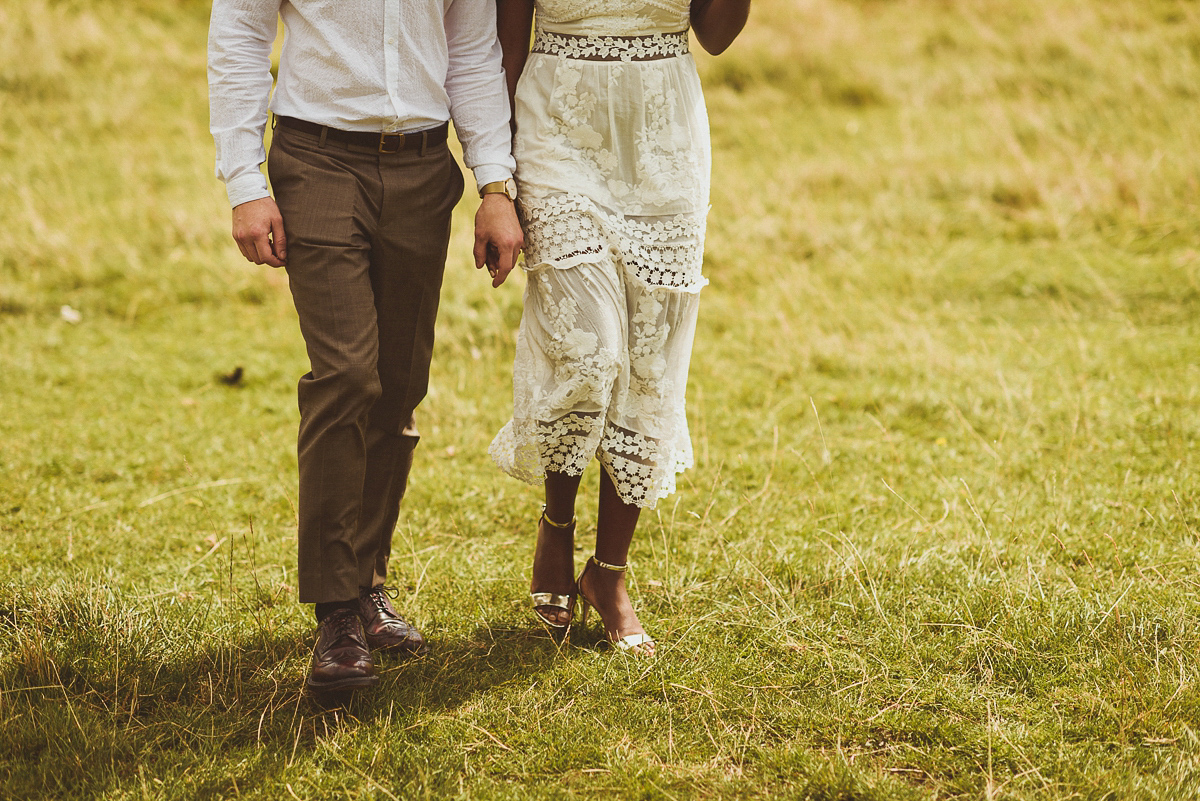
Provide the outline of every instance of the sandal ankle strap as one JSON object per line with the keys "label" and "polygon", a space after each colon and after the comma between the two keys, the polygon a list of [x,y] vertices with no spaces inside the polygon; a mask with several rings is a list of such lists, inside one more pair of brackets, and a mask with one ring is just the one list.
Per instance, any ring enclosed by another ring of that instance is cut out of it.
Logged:
{"label": "sandal ankle strap", "polygon": [[601,568],[615,572],[626,572],[629,568],[629,564],[619,565],[615,565],[604,562],[600,560],[593,555],[588,560]]}
{"label": "sandal ankle strap", "polygon": [[540,520],[552,528],[560,530],[565,530],[574,526],[576,522],[576,517],[572,516],[571,520],[566,523],[558,523],[550,519],[546,514],[544,507],[540,519]]}

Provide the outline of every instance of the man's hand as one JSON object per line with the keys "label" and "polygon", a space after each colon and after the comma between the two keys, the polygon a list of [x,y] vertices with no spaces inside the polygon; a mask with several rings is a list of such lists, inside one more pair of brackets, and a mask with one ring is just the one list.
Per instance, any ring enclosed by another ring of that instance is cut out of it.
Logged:
{"label": "man's hand", "polygon": [[232,210],[233,237],[243,255],[250,262],[278,267],[286,265],[286,242],[282,217],[274,200],[270,196],[238,205]]}
{"label": "man's hand", "polygon": [[524,244],[523,234],[517,219],[513,202],[505,194],[493,193],[484,196],[475,218],[475,235],[474,256],[477,269],[486,265],[492,277],[492,287],[499,287],[516,264],[517,257]]}

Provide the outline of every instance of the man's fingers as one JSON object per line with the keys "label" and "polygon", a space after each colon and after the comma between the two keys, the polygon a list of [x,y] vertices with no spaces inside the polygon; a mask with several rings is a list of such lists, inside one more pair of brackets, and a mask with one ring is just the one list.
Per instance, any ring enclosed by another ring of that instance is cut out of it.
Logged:
{"label": "man's fingers", "polygon": [[287,249],[286,236],[284,232],[282,217],[277,216],[272,219],[272,242],[275,255],[282,265],[286,265],[287,253]]}
{"label": "man's fingers", "polygon": [[504,248],[497,248],[495,266],[506,274],[512,269],[516,262],[517,250],[510,247]]}
{"label": "man's fingers", "polygon": [[260,234],[255,236],[253,243],[256,255],[256,264],[268,263],[271,256],[271,249],[268,237],[264,234]]}
{"label": "man's fingers", "polygon": [[482,268],[486,262],[488,243],[487,238],[477,237],[473,249],[473,253],[476,269]]}
{"label": "man's fingers", "polygon": [[498,257],[495,269],[491,271],[493,279],[492,287],[498,287],[505,282],[507,277],[513,269],[515,269],[521,248],[519,245],[513,245],[508,248],[497,251]]}
{"label": "man's fingers", "polygon": [[234,226],[232,236],[239,250],[246,259],[251,262],[255,262],[255,250],[252,237],[245,231],[239,227],[235,209]]}
{"label": "man's fingers", "polygon": [[492,287],[497,288],[504,283],[508,275],[511,271],[511,267],[507,269],[498,268],[495,272],[492,273]]}
{"label": "man's fingers", "polygon": [[251,254],[241,240],[235,239],[235,243],[237,244],[238,248],[241,253],[248,261],[253,262],[254,260]]}
{"label": "man's fingers", "polygon": [[286,242],[282,229],[282,220],[268,228],[264,227],[260,230],[247,232],[241,236],[235,238],[239,248],[248,261],[257,264],[267,264],[275,267],[284,266],[286,257]]}
{"label": "man's fingers", "polygon": [[250,262],[278,267],[286,263],[286,240],[283,228],[283,220],[273,199],[268,196],[236,206],[232,211],[233,237],[244,257]]}
{"label": "man's fingers", "polygon": [[477,268],[486,264],[494,287],[500,286],[514,266],[523,244],[523,235],[512,203],[498,195],[489,195],[484,198],[476,215],[476,232],[474,254]]}
{"label": "man's fingers", "polygon": [[255,244],[259,258],[256,263],[269,265],[275,267],[283,266],[283,262],[276,255],[272,242],[265,232],[255,239]]}
{"label": "man's fingers", "polygon": [[259,253],[256,239],[249,236],[245,236],[235,240],[244,257],[251,263],[259,264],[263,263]]}

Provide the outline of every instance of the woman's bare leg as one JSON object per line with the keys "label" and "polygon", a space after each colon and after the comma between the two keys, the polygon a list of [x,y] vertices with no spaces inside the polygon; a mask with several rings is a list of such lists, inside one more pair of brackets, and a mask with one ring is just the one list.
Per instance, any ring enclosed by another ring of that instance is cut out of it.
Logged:
{"label": "woman's bare leg", "polygon": [[[608,639],[614,642],[627,635],[645,632],[633,608],[626,588],[625,573],[598,568],[594,565],[581,576],[581,591],[596,608],[603,619]],[[614,565],[627,565],[629,549],[641,510],[638,506],[625,503],[620,497],[606,470],[601,470],[596,550],[596,559]]]}
{"label": "woman's bare leg", "polygon": [[575,503],[582,476],[575,476],[553,472],[547,472],[544,485],[546,506],[545,513],[551,520],[557,523],[567,523],[575,517]]}
{"label": "woman's bare leg", "polygon": [[[574,528],[564,530],[556,526],[540,523],[534,557],[531,585],[531,592],[546,592],[561,595],[571,595],[574,591]],[[545,496],[546,500],[545,517],[552,523],[561,525],[571,523],[574,519],[575,501],[582,476],[548,472],[545,481]],[[555,607],[539,606],[538,610],[544,617],[561,625],[567,625],[571,619],[571,613]]]}

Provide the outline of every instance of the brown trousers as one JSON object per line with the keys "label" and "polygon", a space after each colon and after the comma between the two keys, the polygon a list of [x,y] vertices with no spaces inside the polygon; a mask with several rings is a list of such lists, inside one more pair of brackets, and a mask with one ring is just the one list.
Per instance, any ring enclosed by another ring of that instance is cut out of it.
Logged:
{"label": "brown trousers", "polygon": [[390,154],[330,141],[280,126],[275,131],[267,166],[287,238],[287,271],[311,370],[298,381],[300,420],[298,440],[299,491],[298,580],[301,603],[342,601],[357,598],[360,587],[378,585],[386,577],[392,537],[418,438],[412,413],[426,394],[436,315],[449,238],[451,214],[464,189],[463,175],[446,145]]}

